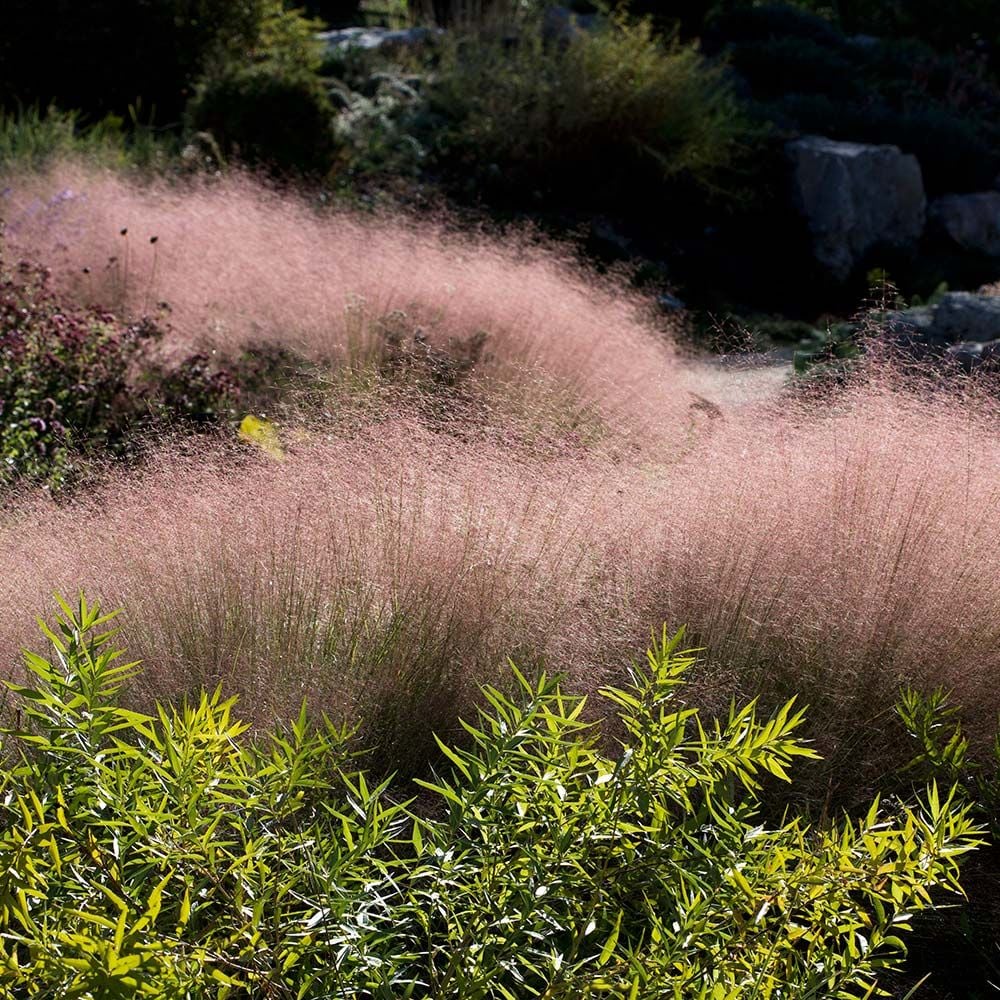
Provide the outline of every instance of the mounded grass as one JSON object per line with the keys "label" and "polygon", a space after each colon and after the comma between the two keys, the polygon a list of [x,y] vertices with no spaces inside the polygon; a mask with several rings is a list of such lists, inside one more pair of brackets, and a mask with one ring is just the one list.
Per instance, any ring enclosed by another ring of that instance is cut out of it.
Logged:
{"label": "mounded grass", "polygon": [[[39,178],[13,178],[6,203],[13,241],[36,254],[56,253],[56,282],[69,297],[105,298],[128,310],[162,298],[171,303],[176,348],[206,340],[221,353],[263,340],[320,364],[319,401],[304,424],[282,427],[286,460],[206,451],[193,457],[164,446],[144,473],[112,472],[103,488],[65,503],[22,497],[0,531],[0,646],[12,665],[54,590],[86,592],[124,610],[125,634],[132,652],[155,663],[144,697],[165,697],[225,678],[261,723],[296,712],[302,696],[337,717],[369,719],[368,737],[391,763],[419,769],[432,749],[429,731],[450,732],[483,683],[501,677],[508,654],[525,664],[559,660],[575,690],[591,691],[642,651],[650,626],[685,624],[706,658],[692,690],[711,707],[758,692],[774,704],[795,692],[810,706],[826,764],[812,771],[813,792],[853,798],[910,753],[892,713],[901,683],[952,688],[974,735],[992,732],[1000,702],[993,681],[1000,666],[1000,540],[989,515],[997,500],[1000,441],[992,398],[874,377],[833,397],[736,403],[680,360],[663,333],[643,321],[642,302],[579,271],[551,249],[456,235],[441,228],[324,212],[238,177],[186,187],[136,187],[113,175],[61,170]],[[463,394],[446,385],[433,421],[405,378],[371,404],[371,371],[428,358],[462,356],[457,345],[480,333],[486,337],[463,376]],[[84,275],[81,268],[114,250],[129,257]],[[387,316],[406,317],[399,340],[386,335]]]}
{"label": "mounded grass", "polygon": [[12,245],[53,268],[55,283],[74,298],[131,313],[147,312],[166,301],[177,350],[195,345],[228,354],[263,344],[280,346],[314,360],[362,367],[386,352],[387,325],[401,327],[404,342],[455,357],[477,351],[476,378],[497,387],[500,397],[521,397],[541,382],[548,398],[556,389],[632,430],[661,422],[665,413],[684,414],[690,401],[675,394],[669,338],[650,336],[645,303],[615,283],[601,282],[572,262],[568,250],[540,245],[527,233],[501,241],[427,222],[378,218],[325,209],[235,174],[216,180],[152,181],[140,186],[113,173],[62,164],[47,173],[10,177],[1,206]]}
{"label": "mounded grass", "polygon": [[782,411],[716,430],[683,456],[658,465],[610,459],[601,451],[541,460],[486,440],[461,441],[407,421],[296,447],[285,460],[161,457],[146,474],[113,477],[102,491],[61,506],[44,500],[10,515],[0,535],[3,646],[11,663],[53,590],[79,586],[124,609],[125,634],[133,653],[157,664],[144,683],[160,698],[222,679],[266,722],[295,711],[302,697],[339,717],[380,716],[369,736],[393,758],[414,763],[429,727],[447,732],[482,682],[495,680],[509,654],[523,663],[559,659],[575,689],[591,690],[641,650],[651,622],[685,623],[708,661],[694,684],[700,698],[716,708],[737,693],[775,701],[796,692],[811,706],[829,771],[815,778],[849,794],[893,770],[910,748],[893,746],[893,708],[901,683],[952,688],[973,732],[988,735],[997,716],[999,538],[983,514],[995,506],[1000,442],[986,419],[960,406],[867,390],[844,402],[839,413]]}

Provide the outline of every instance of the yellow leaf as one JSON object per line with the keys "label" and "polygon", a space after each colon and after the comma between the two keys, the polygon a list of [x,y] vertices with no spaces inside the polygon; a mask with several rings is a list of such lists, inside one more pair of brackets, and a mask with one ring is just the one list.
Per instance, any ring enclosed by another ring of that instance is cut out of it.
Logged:
{"label": "yellow leaf", "polygon": [[246,415],[242,420],[239,429],[239,437],[258,447],[271,457],[279,460],[284,458],[284,452],[277,429],[270,421],[251,415]]}
{"label": "yellow leaf", "polygon": [[190,891],[186,887],[180,907],[178,930],[186,926],[190,916],[191,908]]}

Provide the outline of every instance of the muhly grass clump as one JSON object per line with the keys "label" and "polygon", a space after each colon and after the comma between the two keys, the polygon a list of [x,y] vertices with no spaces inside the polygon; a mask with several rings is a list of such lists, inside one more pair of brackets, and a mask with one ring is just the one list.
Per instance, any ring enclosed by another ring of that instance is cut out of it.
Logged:
{"label": "muhly grass clump", "polygon": [[524,664],[558,659],[576,690],[591,691],[640,651],[650,623],[686,624],[706,655],[694,688],[707,705],[723,707],[735,691],[777,701],[795,691],[815,707],[815,735],[828,760],[817,784],[852,797],[893,769],[908,750],[892,710],[901,684],[952,687],[975,735],[991,732],[1000,702],[991,679],[1000,667],[1000,538],[990,519],[1000,485],[996,403],[987,392],[874,374],[826,395],[738,405],[680,361],[631,296],[578,270],[550,248],[455,235],[444,228],[325,212],[239,176],[173,187],[157,182],[142,188],[116,177],[62,166],[39,178],[12,177],[4,202],[13,240],[54,259],[58,287],[83,301],[112,298],[126,314],[162,297],[170,302],[175,349],[207,343],[223,354],[262,342],[309,363],[316,405],[279,429],[286,457],[177,454],[165,446],[142,475],[112,474],[104,487],[64,505],[18,497],[0,530],[0,645],[12,665],[53,590],[83,587],[124,610],[123,627],[134,653],[157,662],[142,682],[147,700],[226,679],[264,723],[296,711],[302,695],[340,719],[367,718],[367,736],[391,758],[419,769],[434,750],[428,733],[454,731],[456,718],[514,654]]}
{"label": "muhly grass clump", "polygon": [[[546,654],[581,658],[580,676],[591,685],[601,679],[587,670],[612,643],[620,646],[630,603],[626,523],[619,497],[576,460],[517,458],[508,449],[486,441],[465,443],[406,422],[293,449],[284,462],[257,458],[181,459],[166,454],[144,477],[115,477],[104,490],[61,507],[44,500],[13,516],[2,537],[11,574],[0,584],[4,608],[35,608],[71,579],[125,608],[122,627],[134,653],[158,660],[143,682],[149,694],[164,697],[223,680],[231,690],[244,693],[260,722],[289,716],[302,698],[340,718],[367,717],[374,742],[417,763],[432,726],[446,732],[483,681],[494,680],[511,653],[528,665]],[[29,616],[9,618],[3,645],[12,650],[28,640]],[[71,540],[81,522],[96,526],[86,548]],[[646,631],[636,620],[627,628],[629,642]]]}
{"label": "muhly grass clump", "polygon": [[973,713],[972,727],[982,740],[992,734],[1000,703],[995,699],[1000,612],[1000,535],[987,512],[995,508],[1000,493],[997,403],[990,396],[921,387],[904,389],[891,375],[888,383],[874,379],[834,397],[785,405],[776,413],[729,423],[663,476],[670,507],[649,561],[657,569],[643,589],[652,602],[646,617],[691,623],[694,640],[707,649],[719,697],[727,699],[734,686],[775,698],[798,690],[824,720],[816,735],[831,758],[831,781],[848,789],[890,774],[898,762],[891,708],[901,682],[949,688]]}
{"label": "muhly grass clump", "polygon": [[557,387],[629,426],[644,426],[668,413],[682,414],[689,402],[674,392],[672,352],[665,336],[654,336],[643,316],[644,304],[621,286],[604,283],[572,262],[569,251],[539,244],[523,234],[500,241],[427,221],[375,218],[319,207],[235,173],[215,180],[151,181],[141,186],[115,175],[63,164],[44,174],[10,176],[1,206],[12,242],[48,263],[65,290],[85,301],[113,305],[127,315],[164,300],[169,305],[174,338],[230,354],[261,343],[276,346],[340,367],[362,365],[385,356],[388,339],[402,331],[404,344],[462,358],[475,351],[477,378],[518,394],[537,382]]}
{"label": "muhly grass clump", "polygon": [[807,402],[725,416],[682,451],[663,453],[659,461],[625,450],[579,449],[554,457],[489,439],[464,440],[407,420],[290,446],[285,460],[162,457],[144,476],[112,479],[105,490],[60,507],[43,500],[10,515],[0,534],[0,599],[6,612],[0,641],[11,664],[53,591],[79,585],[124,608],[122,628],[134,653],[157,663],[143,681],[147,696],[165,697],[220,680],[247,695],[251,712],[265,722],[293,713],[302,696],[341,719],[369,718],[371,742],[419,769],[430,729],[452,733],[456,715],[477,698],[478,685],[502,675],[508,654],[524,664],[558,660],[574,690],[592,691],[641,651],[650,622],[686,623],[705,660],[691,688],[705,705],[724,708],[735,691],[773,703],[798,692],[820,720],[810,732],[829,760],[809,780],[851,798],[901,764],[910,750],[892,711],[901,685],[951,688],[973,735],[992,734],[999,705],[991,679],[1000,668],[1000,538],[985,513],[995,508],[1000,444],[988,400],[924,395],[872,384],[816,406]]}

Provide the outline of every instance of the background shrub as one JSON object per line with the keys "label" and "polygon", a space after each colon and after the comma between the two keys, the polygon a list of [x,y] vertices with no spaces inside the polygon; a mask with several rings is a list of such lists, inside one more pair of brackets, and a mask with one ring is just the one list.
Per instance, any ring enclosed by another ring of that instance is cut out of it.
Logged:
{"label": "background shrub", "polygon": [[484,179],[496,190],[543,191],[545,197],[564,202],[581,196],[591,202],[641,190],[646,194],[665,179],[683,177],[709,187],[734,163],[751,132],[721,71],[706,64],[692,47],[666,45],[654,35],[648,22],[615,21],[592,32],[578,32],[567,43],[547,42],[536,25],[524,25],[515,41],[502,37],[461,37],[445,50],[430,97],[431,108],[446,120],[437,152],[454,170],[471,170],[479,183]]}
{"label": "background shrub", "polygon": [[239,56],[257,42],[265,15],[281,5],[274,0],[150,0],[144,3],[123,4],[102,0],[84,5],[62,0],[35,3],[30,0],[11,0],[4,8],[5,29],[0,44],[0,101],[10,108],[15,101],[45,105],[52,103],[94,114],[122,113],[140,97],[148,107],[154,107],[161,121],[170,121],[178,115],[193,85],[212,60]]}
{"label": "background shrub", "polygon": [[285,12],[278,3],[260,19],[254,44],[239,58],[223,59],[208,67],[186,111],[185,120],[189,130],[210,133],[224,152],[246,163],[263,163],[285,171],[322,171],[330,166],[333,150],[333,108],[318,74],[323,52],[313,33],[319,24]]}
{"label": "background shrub", "polygon": [[943,16],[942,8],[931,0],[874,0],[799,0],[799,5],[822,13],[834,19],[849,33],[867,33],[892,37],[905,36],[922,39],[941,48],[975,45],[980,42],[995,43],[1000,37],[1000,15],[995,4],[989,0],[957,0],[947,6],[947,16]]}
{"label": "background shrub", "polygon": [[827,18],[806,9],[807,4],[769,3],[736,3],[706,4],[706,41],[711,49],[717,47],[720,39],[730,42],[759,42],[779,38],[792,38],[825,46],[844,46],[842,32]]}
{"label": "background shrub", "polygon": [[783,134],[814,133],[845,141],[893,144],[918,157],[929,194],[991,188],[1000,167],[1000,89],[982,57],[967,51],[939,52],[923,41],[896,38],[851,40],[833,23],[790,6],[768,5],[761,7],[745,7],[714,19],[706,36],[706,50],[724,57],[742,80],[760,115],[776,124]]}
{"label": "background shrub", "polygon": [[426,121],[426,100],[423,74],[392,66],[366,67],[355,65],[341,75],[331,94],[339,107],[333,126],[338,146],[333,178],[342,192],[353,195],[370,188],[374,182],[391,190],[400,179],[419,177],[433,137]]}
{"label": "background shrub", "polygon": [[130,107],[138,109],[147,123],[176,126],[201,77],[232,64],[245,65],[267,52],[304,64],[299,40],[310,35],[315,26],[279,0],[154,0],[125,4],[102,0],[83,5],[66,0],[9,0],[4,9],[4,31],[0,37],[0,106],[10,111],[20,106],[57,106],[81,111],[91,123],[110,113],[125,117]]}
{"label": "background shrub", "polygon": [[736,43],[728,49],[730,64],[751,82],[754,97],[761,100],[778,98],[790,92],[804,94],[823,94],[839,102],[858,98],[864,93],[864,84],[857,71],[857,66],[848,54],[810,39],[782,36],[767,39]]}
{"label": "background shrub", "polygon": [[330,166],[334,152],[333,109],[319,80],[303,74],[286,74],[273,64],[244,68],[234,67],[202,83],[187,110],[187,122],[192,129],[211,133],[224,153],[248,164],[262,163],[287,171],[323,171]]}

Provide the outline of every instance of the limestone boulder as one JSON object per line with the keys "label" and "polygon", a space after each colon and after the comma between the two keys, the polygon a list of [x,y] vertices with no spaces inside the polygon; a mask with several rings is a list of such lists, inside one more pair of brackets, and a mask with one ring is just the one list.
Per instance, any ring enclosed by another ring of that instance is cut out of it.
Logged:
{"label": "limestone boulder", "polygon": [[1000,338],[1000,297],[970,292],[957,291],[945,294],[934,309],[931,331],[936,340],[950,344],[956,344],[960,342],[986,343]]}
{"label": "limestone boulder", "polygon": [[872,249],[881,245],[911,251],[922,235],[926,219],[926,198],[920,166],[915,156],[903,153],[895,146],[841,142],[818,136],[809,136],[790,142],[786,147],[792,169],[792,195],[795,206],[807,224],[816,261],[837,281],[846,280]]}
{"label": "limestone boulder", "polygon": [[403,29],[392,29],[381,27],[367,27],[357,26],[318,33],[317,37],[324,45],[328,53],[343,53],[352,49],[359,50],[405,49],[417,47],[441,35],[440,30],[424,27],[414,27]]}
{"label": "limestone boulder", "polygon": [[932,201],[928,211],[928,221],[938,233],[944,235],[961,249],[993,257],[1000,257],[1000,191],[977,192],[979,193],[946,195]]}

